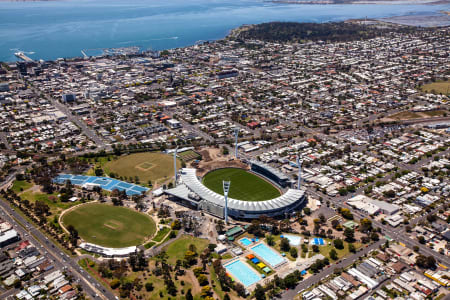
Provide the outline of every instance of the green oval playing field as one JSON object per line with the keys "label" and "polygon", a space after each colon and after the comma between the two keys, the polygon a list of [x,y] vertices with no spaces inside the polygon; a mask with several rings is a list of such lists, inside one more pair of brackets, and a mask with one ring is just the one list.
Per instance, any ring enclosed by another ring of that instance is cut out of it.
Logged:
{"label": "green oval playing field", "polygon": [[[119,177],[127,177],[132,178],[139,177],[140,183],[146,183],[150,180],[153,182],[162,182],[166,181],[172,177],[174,172],[173,163],[173,156],[157,152],[144,152],[142,153],[138,153],[122,156],[115,160],[106,162],[103,167],[107,174],[113,172]],[[176,161],[178,170],[181,166],[180,161]]]}
{"label": "green oval playing field", "polygon": [[226,168],[214,170],[208,173],[203,177],[203,184],[210,189],[217,193],[223,195],[223,180],[231,181],[229,197],[234,199],[246,201],[261,201],[273,199],[281,195],[280,191],[273,185],[269,182],[254,174],[250,173],[245,170],[236,168]]}
{"label": "green oval playing field", "polygon": [[146,238],[150,237],[156,232],[156,226],[154,221],[149,216],[124,207],[120,207],[97,203],[89,203],[80,206],[64,214],[62,220],[65,227],[72,225],[78,231],[79,235],[84,241],[107,247],[120,248],[122,247],[135,246],[142,244]]}

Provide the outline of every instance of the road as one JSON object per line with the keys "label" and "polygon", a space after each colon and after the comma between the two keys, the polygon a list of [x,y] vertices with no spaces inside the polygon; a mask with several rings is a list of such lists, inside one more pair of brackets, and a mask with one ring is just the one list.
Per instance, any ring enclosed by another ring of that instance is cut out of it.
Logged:
{"label": "road", "polygon": [[299,293],[305,289],[311,286],[316,284],[324,278],[332,274],[336,268],[344,269],[358,260],[358,258],[363,256],[373,249],[377,249],[381,245],[385,243],[385,239],[381,239],[378,241],[370,245],[366,248],[364,248],[356,253],[344,259],[340,262],[336,264],[331,264],[330,267],[324,269],[319,273],[308,278],[302,281],[297,285],[295,289],[289,290],[282,294],[282,299],[286,299],[292,300]]}
{"label": "road", "polygon": [[9,204],[4,200],[0,200],[0,204],[1,218],[13,224],[15,230],[25,239],[27,239],[43,252],[45,251],[45,256],[52,261],[56,269],[64,270],[65,269],[71,273],[75,279],[75,281],[83,287],[83,291],[90,297],[94,299],[101,299],[105,300],[110,299],[115,299],[115,295],[99,283],[73,260],[68,255],[64,253],[50,240],[32,224],[25,220],[21,215],[11,208]]}

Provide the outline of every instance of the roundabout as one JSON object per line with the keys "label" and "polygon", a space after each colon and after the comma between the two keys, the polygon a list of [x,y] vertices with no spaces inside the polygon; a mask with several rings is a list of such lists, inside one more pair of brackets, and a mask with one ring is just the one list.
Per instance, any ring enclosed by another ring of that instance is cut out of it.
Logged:
{"label": "roundabout", "polygon": [[66,228],[71,225],[77,230],[79,235],[83,241],[104,247],[121,248],[142,245],[144,241],[153,236],[156,230],[156,224],[150,216],[135,211],[129,208],[98,203],[87,203],[73,208],[63,213],[60,220],[62,225]]}

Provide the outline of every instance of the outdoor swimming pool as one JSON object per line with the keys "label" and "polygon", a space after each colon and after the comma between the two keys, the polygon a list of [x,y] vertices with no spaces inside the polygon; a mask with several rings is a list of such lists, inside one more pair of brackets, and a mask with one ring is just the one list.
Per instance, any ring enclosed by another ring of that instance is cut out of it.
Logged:
{"label": "outdoor swimming pool", "polygon": [[273,267],[276,267],[281,264],[285,262],[285,260],[283,257],[263,243],[261,243],[251,248],[251,249],[255,254],[266,262]]}
{"label": "outdoor swimming pool", "polygon": [[259,275],[248,266],[246,264],[239,260],[236,261],[231,263],[225,266],[226,270],[235,278],[241,282],[245,287],[247,287],[259,281],[261,278]]}
{"label": "outdoor swimming pool", "polygon": [[148,188],[133,184],[107,177],[88,176],[82,175],[63,174],[59,174],[56,178],[53,179],[54,182],[60,184],[64,183],[69,180],[72,184],[82,186],[86,184],[91,184],[100,186],[102,189],[110,191],[116,189],[120,191],[125,191],[127,195],[131,196],[134,195],[138,195],[149,190]]}
{"label": "outdoor swimming pool", "polygon": [[287,238],[289,241],[290,245],[295,246],[299,246],[301,242],[301,238],[300,236],[292,235],[282,235],[283,238]]}
{"label": "outdoor swimming pool", "polygon": [[240,241],[240,243],[244,245],[244,246],[248,246],[252,244],[252,241],[250,239],[246,238],[242,238]]}
{"label": "outdoor swimming pool", "polygon": [[325,243],[323,239],[321,238],[314,238],[313,240],[312,238],[311,244],[314,245],[324,245]]}

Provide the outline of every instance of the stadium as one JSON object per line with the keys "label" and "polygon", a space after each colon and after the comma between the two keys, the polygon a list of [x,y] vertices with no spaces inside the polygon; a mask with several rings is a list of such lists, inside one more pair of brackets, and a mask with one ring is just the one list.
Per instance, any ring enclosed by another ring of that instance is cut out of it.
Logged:
{"label": "stadium", "polygon": [[[233,189],[233,185],[239,187],[238,193],[239,199],[232,198],[233,194],[231,193],[228,198],[228,216],[237,219],[254,219],[263,215],[271,217],[283,217],[291,213],[304,204],[306,198],[303,190],[288,188],[291,184],[291,180],[283,173],[265,164],[255,161],[250,162],[249,170],[242,169],[242,173],[248,173],[251,175],[237,174],[244,177],[238,177],[234,182],[232,178],[231,181],[230,193]],[[205,174],[203,178],[197,177],[197,169],[193,168],[183,168],[177,175],[177,183],[176,187],[165,191],[171,200],[192,208],[201,210],[205,212],[220,218],[225,218],[225,198],[219,188],[214,190],[214,184],[210,184],[208,179],[209,173]],[[263,194],[267,194],[264,189],[271,189],[266,185],[271,185],[278,191],[275,198],[265,199],[263,196],[253,197],[253,194],[246,193],[245,189],[250,189],[256,184],[258,189],[263,189]],[[236,173],[235,168],[223,168],[223,180],[229,180],[227,173],[231,174]],[[210,173],[218,171],[214,170]],[[261,180],[265,182],[261,184]]]}

